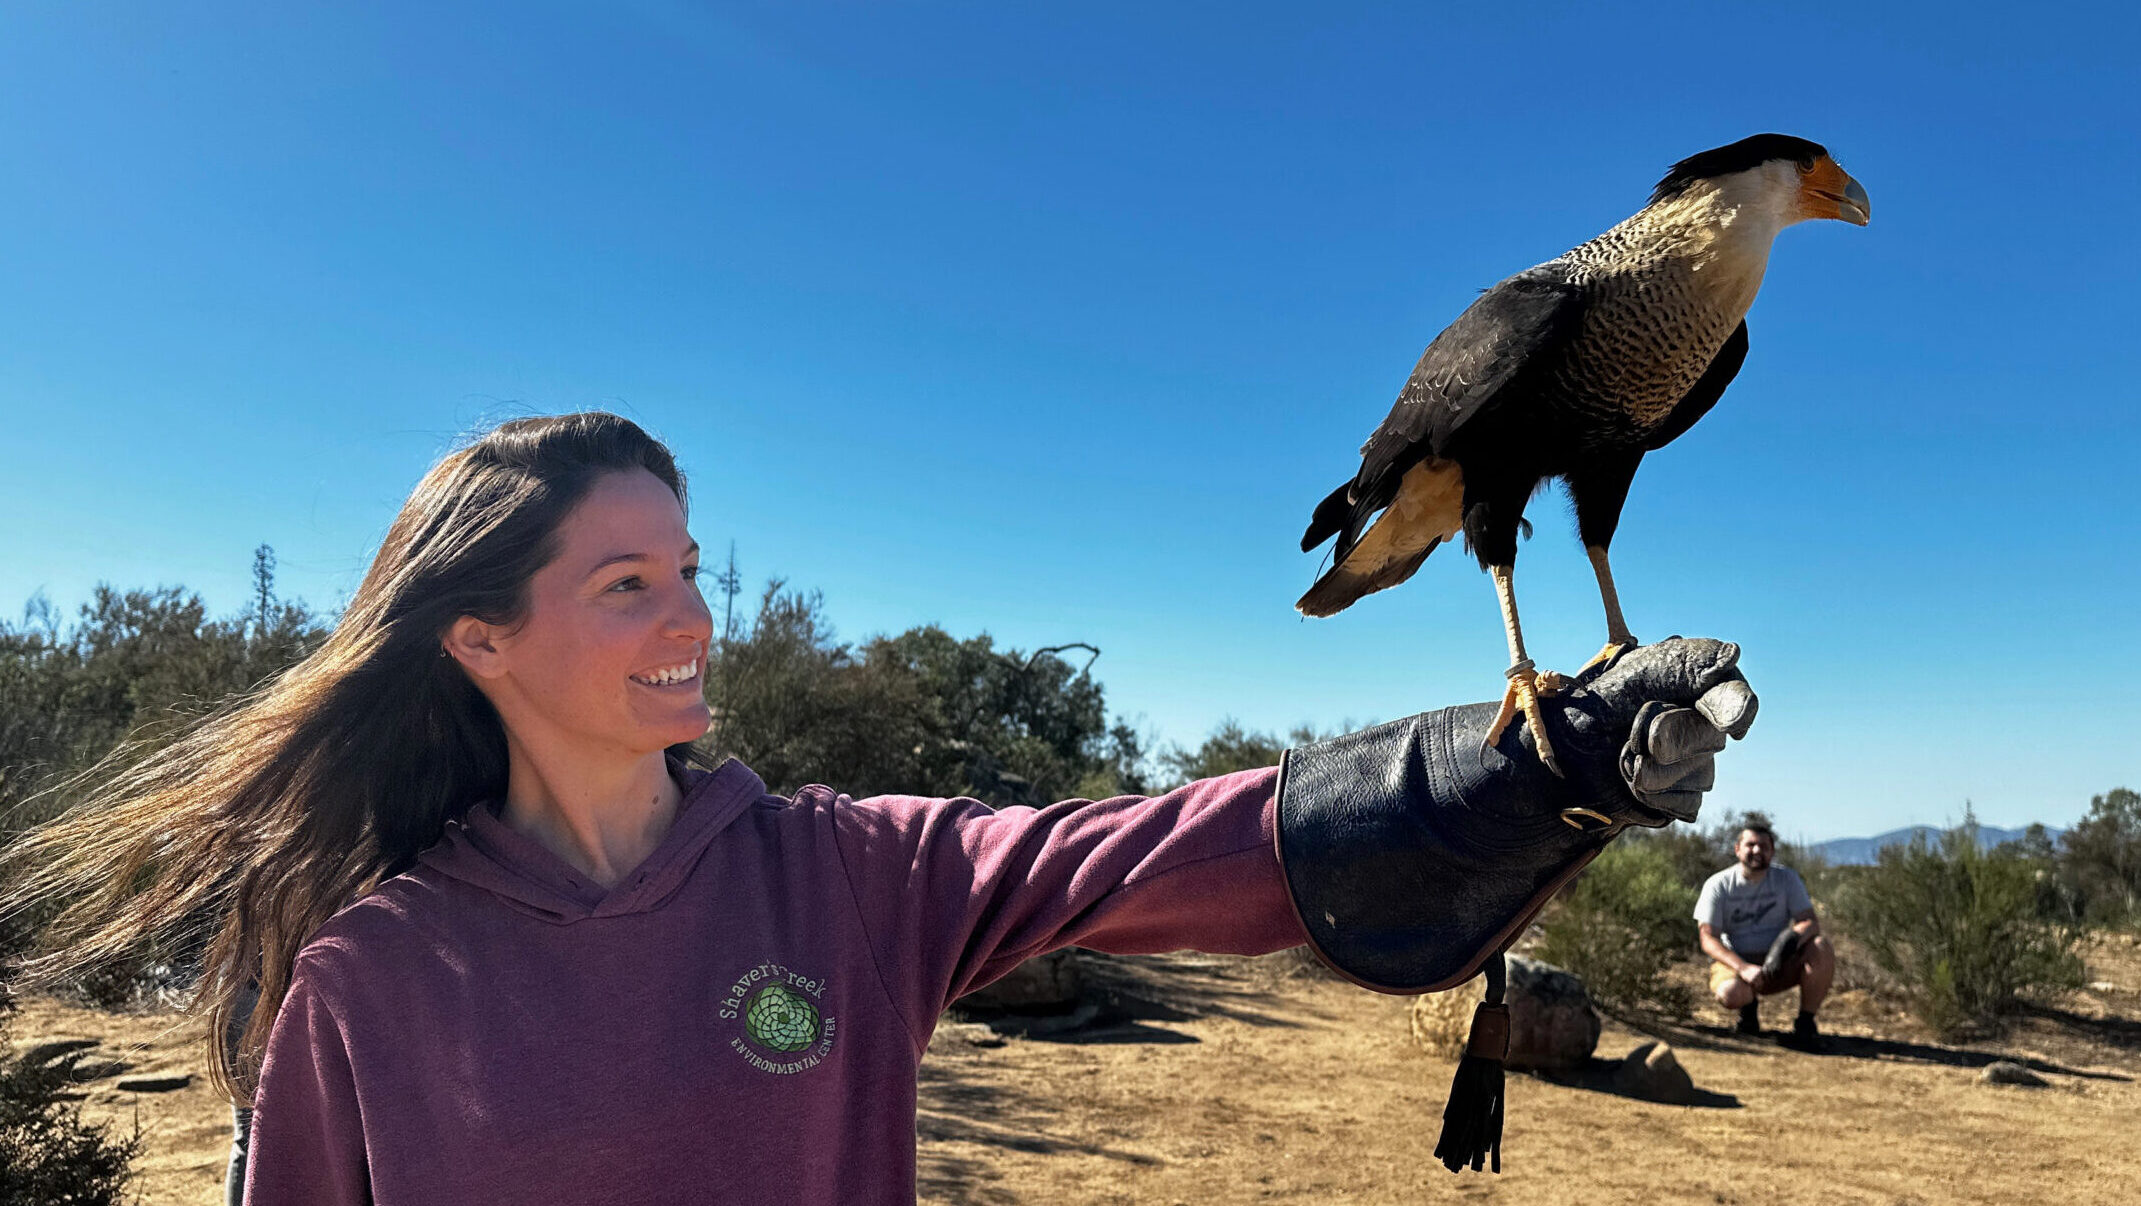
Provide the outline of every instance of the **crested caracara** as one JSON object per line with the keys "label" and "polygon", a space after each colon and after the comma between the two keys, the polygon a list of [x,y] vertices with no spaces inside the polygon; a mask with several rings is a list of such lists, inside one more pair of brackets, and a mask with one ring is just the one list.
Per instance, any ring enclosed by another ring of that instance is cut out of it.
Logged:
{"label": "crested caracara", "polygon": [[1820,145],[1797,137],[1764,133],[1689,157],[1671,167],[1643,208],[1602,235],[1488,289],[1426,348],[1387,417],[1362,446],[1359,471],[1318,505],[1301,543],[1305,552],[1336,535],[1335,560],[1296,605],[1307,616],[1331,616],[1365,595],[1408,580],[1435,548],[1462,531],[1468,548],[1494,579],[1513,664],[1490,744],[1522,710],[1544,761],[1559,772],[1540,718],[1539,694],[1559,688],[1559,675],[1539,675],[1525,652],[1513,591],[1513,564],[1525,504],[1549,477],[1565,481],[1603,600],[1608,642],[1593,662],[1608,661],[1637,644],[1621,614],[1607,555],[1631,481],[1645,454],[1676,439],[1713,406],[1740,369],[1748,348],[1746,315],[1761,283],[1773,240],[1784,226],[1819,217],[1867,224],[1868,195]]}

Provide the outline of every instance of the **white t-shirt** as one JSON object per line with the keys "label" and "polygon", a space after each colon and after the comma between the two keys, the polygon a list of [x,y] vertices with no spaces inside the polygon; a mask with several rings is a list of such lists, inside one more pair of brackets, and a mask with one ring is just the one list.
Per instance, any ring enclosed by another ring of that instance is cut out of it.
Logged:
{"label": "white t-shirt", "polygon": [[1696,921],[1711,925],[1742,958],[1761,958],[1794,916],[1812,909],[1812,901],[1801,878],[1787,867],[1772,864],[1761,879],[1750,881],[1737,863],[1712,875],[1703,885],[1693,915]]}

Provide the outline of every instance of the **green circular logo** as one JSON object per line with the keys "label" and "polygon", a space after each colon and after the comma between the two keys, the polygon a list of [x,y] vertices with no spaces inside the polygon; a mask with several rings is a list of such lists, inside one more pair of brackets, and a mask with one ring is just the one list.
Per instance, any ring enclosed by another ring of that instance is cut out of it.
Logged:
{"label": "green circular logo", "polygon": [[752,998],[745,1011],[745,1028],[751,1039],[759,1045],[774,1052],[789,1053],[805,1050],[818,1040],[822,1029],[819,1011],[809,1001],[783,984],[773,983],[763,988]]}

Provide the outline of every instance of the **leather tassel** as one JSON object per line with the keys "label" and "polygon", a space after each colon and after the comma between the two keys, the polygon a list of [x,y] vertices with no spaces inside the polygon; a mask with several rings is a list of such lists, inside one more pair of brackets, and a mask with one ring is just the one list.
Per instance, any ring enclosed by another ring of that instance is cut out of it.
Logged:
{"label": "leather tassel", "polygon": [[1506,968],[1502,954],[1497,952],[1483,969],[1487,977],[1487,994],[1476,1010],[1465,1050],[1456,1070],[1444,1116],[1444,1125],[1434,1153],[1453,1174],[1468,1164],[1477,1172],[1491,1159],[1492,1172],[1500,1173],[1500,1148],[1504,1119],[1505,1062],[1510,1032],[1509,1010],[1504,1003]]}

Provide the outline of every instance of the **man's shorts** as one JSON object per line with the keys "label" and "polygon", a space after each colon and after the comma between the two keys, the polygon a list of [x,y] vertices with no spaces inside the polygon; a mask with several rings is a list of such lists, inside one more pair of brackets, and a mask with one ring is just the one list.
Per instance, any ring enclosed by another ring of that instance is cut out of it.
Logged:
{"label": "man's shorts", "polygon": [[[1778,977],[1763,990],[1767,994],[1773,994],[1797,986],[1804,973],[1808,954],[1813,947],[1809,944],[1802,948],[1801,955],[1780,971]],[[1713,961],[1709,977],[1709,987],[1714,997],[1740,977],[1735,969],[1725,964]]]}

